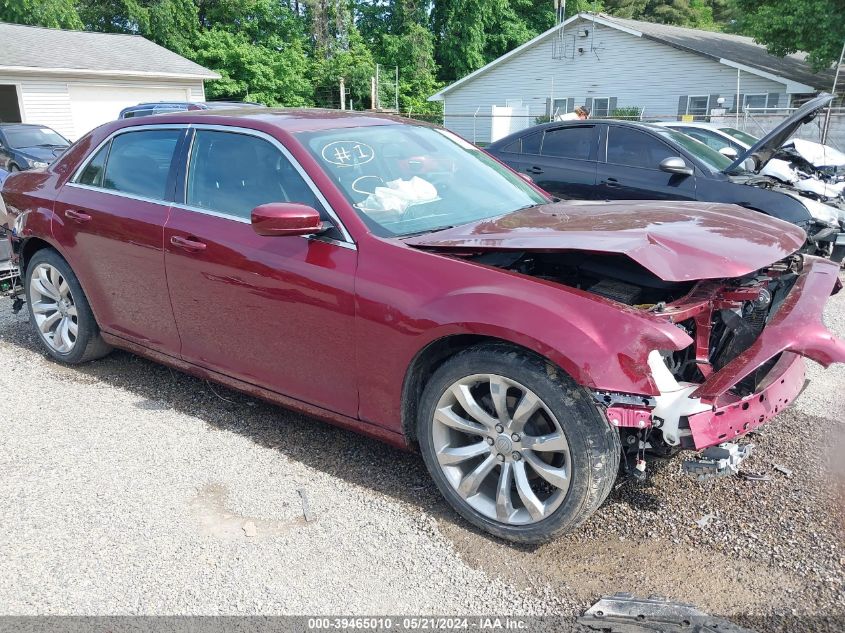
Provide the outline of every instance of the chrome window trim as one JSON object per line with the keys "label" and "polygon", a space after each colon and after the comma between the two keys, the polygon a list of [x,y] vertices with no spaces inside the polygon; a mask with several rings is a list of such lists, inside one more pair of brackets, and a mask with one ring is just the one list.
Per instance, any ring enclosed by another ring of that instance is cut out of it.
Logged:
{"label": "chrome window trim", "polygon": [[[250,220],[234,215],[195,207],[176,201],[152,199],[102,187],[81,184],[77,182],[91,161],[103,146],[122,133],[151,130],[170,129],[183,130],[187,129],[198,130],[207,130],[246,134],[260,138],[273,144],[292,165],[315,195],[344,237],[343,241],[317,235],[303,236],[307,239],[316,239],[357,251],[357,246],[331,205],[301,165],[284,145],[277,139],[261,131],[237,126],[202,124],[182,124],[176,123],[127,126],[114,131],[99,143],[72,175],[65,185],[151,203],[162,204],[198,213],[249,224]],[[190,153],[193,147],[194,135],[186,157],[185,172],[185,195],[187,192],[187,180],[190,163]]]}
{"label": "chrome window trim", "polygon": [[160,199],[155,199],[101,187],[73,182],[67,182],[65,186],[103,193],[119,197],[129,199],[166,206],[171,207],[172,203],[168,201]]}

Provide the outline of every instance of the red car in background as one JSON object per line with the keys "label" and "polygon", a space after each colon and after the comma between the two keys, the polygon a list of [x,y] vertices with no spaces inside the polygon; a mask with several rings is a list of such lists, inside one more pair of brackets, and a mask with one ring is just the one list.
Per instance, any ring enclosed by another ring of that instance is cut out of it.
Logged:
{"label": "red car in background", "polygon": [[677,202],[559,203],[472,145],[445,130],[389,117],[322,111],[247,111],[183,113],[109,123],[84,136],[47,170],[10,175],[1,193],[31,321],[50,356],[64,363],[81,363],[122,348],[400,446],[417,445],[436,484],[459,514],[494,535],[520,542],[540,542],[581,523],[604,501],[622,463],[635,472],[646,451],[720,448],[725,457],[709,453],[696,467],[724,472],[742,456],[730,442],[768,420],[796,397],[804,382],[803,356],[825,364],[845,361],[845,345],[823,328],[821,314],[827,297],[840,287],[836,263],[796,254],[806,237],[798,227],[735,206]]}

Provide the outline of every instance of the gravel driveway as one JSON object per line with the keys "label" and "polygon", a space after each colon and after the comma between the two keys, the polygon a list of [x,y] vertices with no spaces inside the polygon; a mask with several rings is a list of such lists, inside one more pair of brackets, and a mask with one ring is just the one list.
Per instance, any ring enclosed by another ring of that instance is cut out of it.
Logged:
{"label": "gravel driveway", "polygon": [[[204,382],[123,352],[81,367],[62,367],[44,357],[23,314],[14,317],[5,301],[0,306],[0,386],[5,400],[0,460],[0,614],[578,614],[603,594],[619,591],[669,596],[765,629],[801,628],[794,614],[845,613],[845,551],[843,547],[845,367],[810,368],[811,384],[791,409],[752,440],[758,449],[743,469],[768,475],[769,481],[723,480],[699,483],[680,475],[678,458],[652,465],[646,485],[620,482],[603,508],[579,532],[540,547],[514,547],[476,532],[449,510],[430,482],[420,458]],[[845,337],[845,291],[830,301],[827,324]],[[311,513],[309,522],[303,515],[303,493]],[[747,616],[784,616],[763,622]],[[705,528],[694,522],[709,515]]]}

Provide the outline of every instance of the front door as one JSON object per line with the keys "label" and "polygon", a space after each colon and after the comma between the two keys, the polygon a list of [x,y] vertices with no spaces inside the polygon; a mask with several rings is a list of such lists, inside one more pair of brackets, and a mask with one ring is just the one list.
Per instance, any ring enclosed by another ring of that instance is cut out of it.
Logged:
{"label": "front door", "polygon": [[607,127],[606,164],[599,166],[599,189],[602,199],[651,199],[674,200],[696,200],[695,177],[664,172],[659,167],[661,161],[669,157],[679,157],[680,153],[664,142],[647,132],[629,127],[613,125]]}
{"label": "front door", "polygon": [[597,135],[596,125],[568,125],[558,128],[546,129],[538,155],[522,157],[525,163],[523,171],[531,176],[540,187],[552,194],[564,199],[595,199]]}
{"label": "front door", "polygon": [[170,207],[171,163],[179,140],[184,131],[179,128],[121,132],[102,147],[90,160],[80,175],[62,188],[54,207],[53,234],[61,245],[71,267],[84,283],[84,289],[100,326],[105,331],[165,353],[177,355],[180,345],[166,284],[162,243],[164,227]]}
{"label": "front door", "polygon": [[301,202],[325,210],[287,153],[276,142],[247,133],[197,129],[188,162],[183,205],[174,206],[165,229],[165,259],[171,299],[182,342],[183,360],[348,416],[357,416],[357,391],[353,337],[355,273],[358,256],[353,244],[335,240],[259,236],[252,228],[249,215],[254,207],[269,202]]}

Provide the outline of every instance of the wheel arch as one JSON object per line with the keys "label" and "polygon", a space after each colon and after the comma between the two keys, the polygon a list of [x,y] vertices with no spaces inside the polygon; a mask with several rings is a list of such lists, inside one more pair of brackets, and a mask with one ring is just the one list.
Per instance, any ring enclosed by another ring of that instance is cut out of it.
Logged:
{"label": "wheel arch", "polygon": [[409,445],[415,445],[418,441],[416,424],[419,404],[425,386],[434,372],[448,360],[464,350],[485,343],[494,344],[532,355],[553,366],[558,370],[570,375],[566,370],[546,356],[527,346],[501,337],[485,334],[449,334],[433,340],[417,352],[409,365],[404,378],[402,388],[401,417],[402,431]]}
{"label": "wheel arch", "polygon": [[21,278],[24,278],[27,265],[34,255],[38,252],[47,248],[54,250],[66,261],[68,260],[57,246],[49,241],[39,237],[28,237],[23,240],[18,250],[19,262],[19,266]]}

